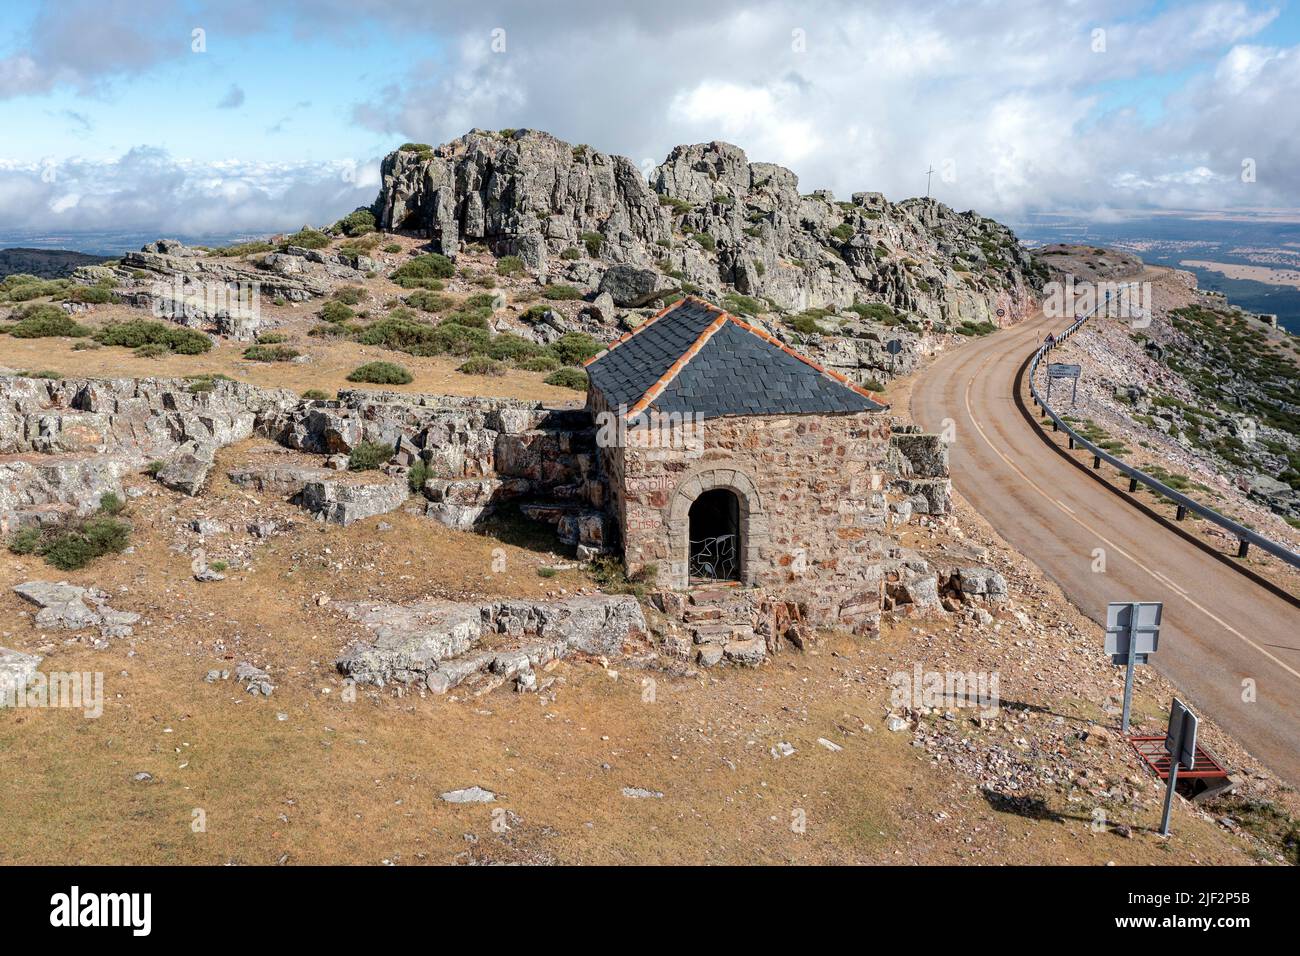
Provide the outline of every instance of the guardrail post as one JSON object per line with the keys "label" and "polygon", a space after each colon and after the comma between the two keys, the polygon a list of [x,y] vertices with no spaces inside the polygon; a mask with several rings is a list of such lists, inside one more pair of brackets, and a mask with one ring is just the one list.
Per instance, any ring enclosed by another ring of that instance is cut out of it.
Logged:
{"label": "guardrail post", "polygon": [[1100,456],[1094,455],[1093,464],[1094,470],[1099,469],[1101,465],[1101,460]]}
{"label": "guardrail post", "polygon": [[1129,487],[1128,489],[1129,493],[1134,493],[1137,491],[1138,483],[1137,479],[1133,478],[1130,478],[1129,483]]}
{"label": "guardrail post", "polygon": [[1068,437],[1068,447],[1073,450],[1075,448],[1075,444],[1073,434]]}
{"label": "guardrail post", "polygon": [[1054,432],[1059,431],[1059,427],[1057,422],[1054,419],[1052,422],[1052,427]]}
{"label": "guardrail post", "polygon": [[1249,541],[1242,539],[1239,542],[1239,546],[1237,554],[1237,558],[1245,558],[1247,555],[1249,547]]}
{"label": "guardrail post", "polygon": [[1186,507],[1182,505],[1178,505],[1176,512],[1176,520],[1180,521],[1184,520],[1187,511]]}

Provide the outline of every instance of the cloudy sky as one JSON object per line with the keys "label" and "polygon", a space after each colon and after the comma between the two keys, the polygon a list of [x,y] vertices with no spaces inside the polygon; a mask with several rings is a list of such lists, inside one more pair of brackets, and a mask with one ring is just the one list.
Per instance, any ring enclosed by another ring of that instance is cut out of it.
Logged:
{"label": "cloudy sky", "polygon": [[157,0],[5,0],[0,49],[0,230],[59,234],[111,229],[184,234],[270,231],[333,218],[375,197],[379,157],[405,140],[442,143],[472,128],[533,127],[653,166],[675,144],[724,139],[797,171],[803,189],[880,190],[893,200],[923,193],[932,166],[934,195],[955,206],[1013,219],[1029,211],[1064,211],[1104,218],[1141,209],[1294,210],[1300,203],[1300,14],[1282,2],[930,2],[663,0],[622,4],[611,0],[364,0],[168,2]]}

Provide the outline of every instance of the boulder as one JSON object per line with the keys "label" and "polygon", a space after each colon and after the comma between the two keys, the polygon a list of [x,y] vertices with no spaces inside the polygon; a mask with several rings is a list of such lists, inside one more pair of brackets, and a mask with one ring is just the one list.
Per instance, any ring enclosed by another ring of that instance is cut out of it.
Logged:
{"label": "boulder", "polygon": [[14,705],[17,695],[24,691],[34,678],[42,658],[40,656],[0,647],[0,707],[10,706]]}
{"label": "boulder", "polygon": [[609,295],[614,305],[630,308],[640,307],[654,298],[660,287],[659,275],[653,269],[643,268],[628,264],[619,264],[608,269],[602,278],[598,290],[601,296]]}
{"label": "boulder", "polygon": [[115,610],[108,606],[108,594],[98,589],[72,585],[65,581],[51,582],[34,580],[16,586],[12,589],[22,598],[40,607],[34,618],[35,625],[42,628],[77,630],[96,627],[104,637],[124,637],[133,634],[132,626],[140,620],[140,614]]}
{"label": "boulder", "polygon": [[405,503],[409,495],[408,484],[399,478],[370,483],[358,483],[339,480],[312,481],[307,483],[297,497],[297,502],[318,520],[346,526],[365,518],[394,511]]}

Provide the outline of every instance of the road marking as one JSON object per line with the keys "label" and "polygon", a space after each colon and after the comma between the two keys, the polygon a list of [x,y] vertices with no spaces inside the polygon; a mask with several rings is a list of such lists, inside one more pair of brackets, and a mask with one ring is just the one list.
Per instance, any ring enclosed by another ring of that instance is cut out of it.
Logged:
{"label": "road marking", "polygon": [[1234,628],[1188,595],[1186,591],[1159,572],[1150,568],[1084,521],[1046,492],[998,448],[991,441],[975,417],[970,402],[971,388],[976,378],[998,354],[992,353],[982,362],[966,385],[964,392],[964,406],[976,430],[991,450],[1022,478],[1024,482],[1042,497],[1065,512],[1070,519],[1120,554],[1154,579],[1172,588],[1188,603],[1233,635],[1278,665],[1294,677],[1300,680],[1300,673]]}

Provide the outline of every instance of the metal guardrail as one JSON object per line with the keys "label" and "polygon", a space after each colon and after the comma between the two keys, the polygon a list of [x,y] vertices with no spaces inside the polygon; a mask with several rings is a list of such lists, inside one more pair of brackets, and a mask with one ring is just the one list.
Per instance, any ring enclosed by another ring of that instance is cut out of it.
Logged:
{"label": "metal guardrail", "polygon": [[1029,366],[1030,391],[1035,404],[1052,419],[1054,431],[1064,430],[1069,437],[1070,447],[1080,446],[1091,452],[1094,458],[1093,468],[1098,469],[1104,460],[1129,478],[1129,493],[1136,491],[1139,483],[1145,485],[1171,501],[1177,506],[1176,519],[1181,521],[1189,511],[1224,528],[1239,540],[1237,557],[1245,557],[1252,544],[1296,568],[1300,568],[1300,555],[1281,544],[1263,536],[1203,505],[1135,468],[1084,438],[1066,423],[1061,416],[1048,405],[1038,392],[1036,375],[1040,361],[1053,349],[1072,337],[1104,304],[1109,305],[1109,292],[1105,302],[1075,320],[1060,336],[1040,345]]}

